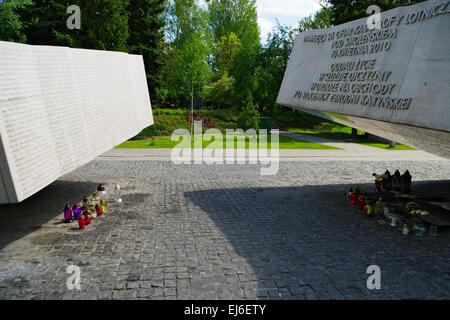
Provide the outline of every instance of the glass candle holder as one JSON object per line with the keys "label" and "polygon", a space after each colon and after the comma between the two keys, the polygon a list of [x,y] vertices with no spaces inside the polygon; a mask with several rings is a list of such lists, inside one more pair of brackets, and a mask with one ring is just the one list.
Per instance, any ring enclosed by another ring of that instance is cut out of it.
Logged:
{"label": "glass candle holder", "polygon": [[82,207],[80,203],[77,203],[76,205],[75,203],[72,209],[75,221],[76,219],[77,221],[80,217],[82,213]]}
{"label": "glass candle holder", "polygon": [[99,193],[98,195],[98,193],[94,193],[91,198],[90,200],[90,204],[93,210],[95,210],[95,206],[100,203]]}
{"label": "glass candle holder", "polygon": [[102,184],[98,186],[97,191],[97,192],[99,196],[100,200],[104,200],[105,204],[106,207],[107,203],[107,194],[105,186]]}
{"label": "glass candle holder", "polygon": [[366,201],[364,196],[362,195],[360,195],[358,201],[357,206],[358,204],[358,209],[361,210],[363,210],[364,206]]}
{"label": "glass candle holder", "polygon": [[72,209],[69,204],[66,204],[64,211],[64,219],[66,223],[68,223],[72,222],[72,213],[73,215]]}
{"label": "glass candle holder", "polygon": [[408,235],[409,233],[409,227],[407,223],[406,223],[403,225],[402,232],[404,235]]}
{"label": "glass candle holder", "polygon": [[429,233],[429,235],[433,237],[437,237],[438,232],[438,228],[436,220],[433,220],[430,226]]}
{"label": "glass candle holder", "polygon": [[86,217],[86,225],[89,225],[92,221],[91,215],[89,212],[88,215]]}
{"label": "glass candle holder", "polygon": [[80,229],[84,229],[85,227],[85,219],[84,215],[81,215],[78,220],[79,226]]}
{"label": "glass candle holder", "polygon": [[398,217],[396,215],[392,214],[391,217],[391,221],[390,226],[393,227],[397,227],[398,219]]}
{"label": "glass candle holder", "polygon": [[103,213],[100,203],[99,205],[98,203],[95,207],[96,212],[98,216],[101,216]]}
{"label": "glass candle holder", "polygon": [[89,208],[90,204],[89,198],[87,196],[85,197],[84,197],[82,205],[84,206],[82,207]]}
{"label": "glass candle holder", "polygon": [[121,195],[121,189],[119,185],[120,184],[116,184],[114,191],[115,195],[115,203],[120,203],[122,202]]}
{"label": "glass candle holder", "polygon": [[413,231],[415,236],[420,237],[424,236],[426,229],[422,221],[420,220],[419,220],[414,224]]}
{"label": "glass candle holder", "polygon": [[357,202],[359,195],[358,193],[354,192],[352,192],[350,196],[350,203],[353,205],[355,205]]}
{"label": "glass candle holder", "polygon": [[106,201],[103,199],[100,200],[100,204],[101,208],[103,214],[104,213],[106,208]]}

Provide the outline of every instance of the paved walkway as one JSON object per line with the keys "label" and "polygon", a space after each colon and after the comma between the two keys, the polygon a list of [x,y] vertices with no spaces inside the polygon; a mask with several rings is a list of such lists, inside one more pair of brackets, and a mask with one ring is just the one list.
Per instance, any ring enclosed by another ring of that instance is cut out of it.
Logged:
{"label": "paved walkway", "polygon": [[[440,161],[445,160],[427,152],[416,150],[388,150],[350,143],[332,141],[334,142],[318,142],[318,138],[295,134],[287,133],[290,137],[301,140],[320,143],[338,147],[344,150],[303,149],[279,149],[279,161],[333,161],[337,160],[346,161],[419,161],[432,160]],[[172,149],[146,148],[148,149],[113,149],[96,158],[99,160],[155,160],[167,161],[171,160],[171,155]],[[249,150],[245,150],[247,157],[248,157]]]}
{"label": "paved walkway", "polygon": [[[0,206],[0,299],[411,299],[450,299],[450,233],[440,229],[439,238],[405,236],[375,218],[368,218],[359,213],[343,195],[350,185],[358,184],[365,190],[373,190],[372,172],[400,169],[412,171],[414,191],[427,190],[437,196],[450,197],[450,161],[362,161],[281,162],[277,176],[261,176],[258,165],[175,165],[168,161],[119,161],[95,160],[65,176],[20,204]],[[73,224],[60,223],[65,202],[72,203],[93,192],[99,183],[106,183],[110,194],[115,183],[121,184],[123,191],[123,204],[108,206],[108,212],[82,231]],[[369,290],[366,286],[368,265],[378,265],[381,269],[381,290]],[[71,264],[80,267],[81,290],[69,290],[66,284],[70,275],[66,271]]]}
{"label": "paved walkway", "polygon": [[291,138],[297,140],[315,143],[321,144],[325,145],[339,148],[348,151],[366,153],[371,154],[377,154],[381,151],[383,153],[393,151],[401,151],[399,150],[389,150],[378,148],[376,148],[360,144],[348,142],[343,140],[329,139],[303,134],[293,133],[285,131],[280,131],[280,135]]}

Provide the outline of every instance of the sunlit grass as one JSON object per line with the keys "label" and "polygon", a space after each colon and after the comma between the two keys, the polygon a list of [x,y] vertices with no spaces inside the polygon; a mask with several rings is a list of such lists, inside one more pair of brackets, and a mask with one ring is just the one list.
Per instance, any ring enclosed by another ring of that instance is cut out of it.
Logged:
{"label": "sunlit grass", "polygon": [[288,132],[303,134],[321,138],[336,140],[341,140],[345,141],[383,149],[392,150],[416,150],[415,148],[405,145],[401,144],[397,144],[392,148],[389,147],[389,144],[372,141],[363,138],[364,131],[358,130],[358,138],[352,135],[350,127],[334,127],[329,129],[321,130],[314,130],[295,128],[288,128]]}
{"label": "sunlit grass", "polygon": [[[180,136],[180,141],[172,141],[171,136],[159,136],[154,139],[134,140],[127,141],[117,146],[116,148],[172,148],[180,144],[182,140]],[[284,149],[340,149],[338,148],[310,142],[300,141],[286,137],[279,136],[279,149]],[[213,138],[204,134],[202,139],[198,139],[196,145],[194,140],[190,141],[192,149],[201,143],[202,148],[205,148],[213,143],[215,144],[210,147],[219,147],[226,148],[226,139],[225,135],[221,138],[223,139],[222,144],[216,144]],[[272,148],[271,137],[267,135],[267,148]],[[246,136],[245,149],[249,149],[250,145],[249,138]],[[238,148],[238,144],[237,139],[234,139],[234,148]],[[257,146],[259,149],[260,145],[258,140]]]}

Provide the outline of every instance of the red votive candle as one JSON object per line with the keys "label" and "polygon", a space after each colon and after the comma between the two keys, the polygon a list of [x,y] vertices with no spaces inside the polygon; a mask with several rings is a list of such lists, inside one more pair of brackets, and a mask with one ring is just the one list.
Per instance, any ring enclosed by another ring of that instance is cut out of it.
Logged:
{"label": "red votive candle", "polygon": [[79,228],[82,229],[86,228],[85,227],[85,219],[82,217],[81,216],[78,220],[79,224]]}

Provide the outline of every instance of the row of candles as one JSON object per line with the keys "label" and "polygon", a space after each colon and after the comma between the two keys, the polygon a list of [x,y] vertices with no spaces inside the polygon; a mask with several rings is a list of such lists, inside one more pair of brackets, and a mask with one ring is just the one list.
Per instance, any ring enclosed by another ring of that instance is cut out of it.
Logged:
{"label": "row of candles", "polygon": [[[406,218],[391,211],[393,210],[385,203],[380,200],[374,203],[372,200],[365,198],[364,194],[360,193],[359,188],[349,190],[348,197],[352,205],[357,205],[358,209],[368,216],[370,216],[383,214],[391,227],[395,227],[405,235],[409,235],[410,227]],[[426,233],[426,228],[422,219],[418,218],[414,224],[413,229],[414,236],[422,237]],[[429,235],[435,237],[437,236],[437,222],[433,220],[429,229]]]}
{"label": "row of candles", "polygon": [[[108,197],[105,186],[101,184],[98,186],[97,191],[90,197],[85,197],[82,203],[75,203],[72,207],[67,203],[64,210],[64,219],[66,223],[70,223],[74,221],[78,221],[80,229],[84,229],[86,225],[89,225],[92,221],[94,219],[106,212],[107,202]],[[122,202],[120,195],[120,187],[117,183],[114,191],[115,193],[114,202],[118,203]]]}

